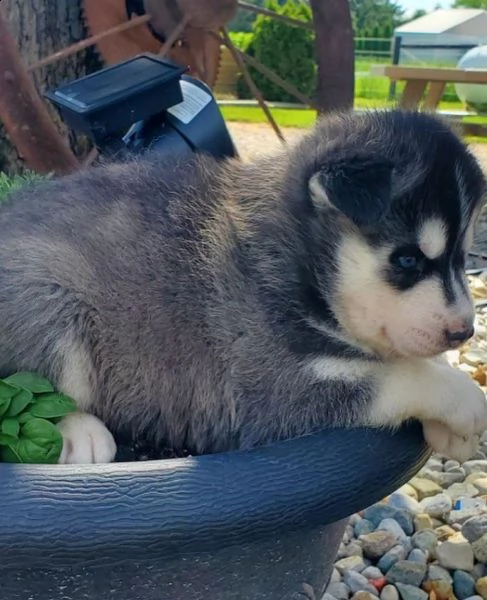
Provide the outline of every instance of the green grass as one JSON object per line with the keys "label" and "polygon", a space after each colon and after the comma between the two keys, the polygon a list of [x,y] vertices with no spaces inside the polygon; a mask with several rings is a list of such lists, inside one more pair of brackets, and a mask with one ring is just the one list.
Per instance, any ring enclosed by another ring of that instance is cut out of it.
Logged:
{"label": "green grass", "polygon": [[[355,108],[390,108],[395,105],[395,101],[391,101],[384,99],[373,98],[371,99],[367,98],[355,97],[354,104]],[[445,100],[439,103],[439,110],[450,111],[465,110],[464,105],[459,101],[453,101]],[[472,118],[477,119],[483,119],[483,117],[467,117],[470,119]],[[399,98],[398,94],[397,98]]]}
{"label": "green grass", "polygon": [[9,177],[4,173],[0,172],[0,201],[6,198],[8,194],[14,190],[19,188],[29,182],[40,178],[40,176],[34,173],[28,173],[22,176],[17,176]]}
{"label": "green grass", "polygon": [[[316,112],[310,109],[294,109],[272,108],[271,112],[278,125],[282,127],[310,128],[316,120]],[[227,106],[221,106],[221,111],[225,120],[229,122],[260,123],[266,123],[267,119],[261,108],[257,106],[235,106],[229,105]]]}
{"label": "green grass", "polygon": [[[291,127],[306,128],[312,126],[316,118],[316,114],[314,110],[302,108],[269,108],[276,121],[281,127]],[[267,122],[266,116],[260,107],[256,106],[247,106],[223,105],[220,108],[225,120],[229,122],[262,123]],[[388,108],[393,107],[395,103],[386,100],[376,99],[355,98],[355,108],[367,109]],[[439,107],[442,110],[463,110],[463,105],[459,102],[453,102],[443,101]],[[465,118],[465,122],[483,123],[487,123],[487,117],[481,116],[470,116]]]}

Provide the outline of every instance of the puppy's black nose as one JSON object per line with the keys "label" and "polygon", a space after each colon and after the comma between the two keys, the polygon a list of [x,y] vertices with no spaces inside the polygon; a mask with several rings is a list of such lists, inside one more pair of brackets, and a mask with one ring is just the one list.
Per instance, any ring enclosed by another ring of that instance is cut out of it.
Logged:
{"label": "puppy's black nose", "polygon": [[446,337],[449,345],[454,346],[458,345],[466,341],[474,335],[474,329],[471,325],[470,327],[464,329],[452,330],[446,330]]}

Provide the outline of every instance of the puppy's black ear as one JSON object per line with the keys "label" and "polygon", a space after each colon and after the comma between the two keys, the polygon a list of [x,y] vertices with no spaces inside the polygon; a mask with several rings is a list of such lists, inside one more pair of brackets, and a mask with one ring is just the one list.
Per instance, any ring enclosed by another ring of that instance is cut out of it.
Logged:
{"label": "puppy's black ear", "polygon": [[391,200],[393,166],[391,162],[381,158],[357,156],[334,161],[328,163],[309,180],[309,189],[312,201],[316,208],[320,210],[332,207],[339,210],[358,226],[366,226],[378,222],[388,210]]}

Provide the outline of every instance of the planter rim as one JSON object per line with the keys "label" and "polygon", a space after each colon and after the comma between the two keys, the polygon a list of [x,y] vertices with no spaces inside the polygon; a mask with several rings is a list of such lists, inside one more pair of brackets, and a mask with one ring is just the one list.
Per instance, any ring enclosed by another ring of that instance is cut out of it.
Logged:
{"label": "planter rim", "polygon": [[423,438],[421,425],[414,421],[395,431],[364,428],[348,429],[332,429],[254,449],[187,458],[102,465],[0,465],[1,492],[0,547],[3,568],[60,568],[134,560],[170,558],[186,553],[215,551],[229,545],[247,543],[270,536],[319,527],[341,520],[383,498],[411,478],[428,459],[430,451]]}

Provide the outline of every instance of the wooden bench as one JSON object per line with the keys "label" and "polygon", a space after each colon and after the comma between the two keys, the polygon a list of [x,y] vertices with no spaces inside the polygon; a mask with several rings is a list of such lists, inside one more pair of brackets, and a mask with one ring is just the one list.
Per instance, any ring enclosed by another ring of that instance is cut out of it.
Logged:
{"label": "wooden bench", "polygon": [[[375,65],[371,67],[371,75],[388,77],[392,81],[404,81],[406,85],[398,103],[400,107],[413,110],[421,108],[425,110],[436,111],[444,93],[447,83],[487,84],[487,70],[468,70],[453,68],[440,68],[391,65]],[[487,135],[487,125],[468,123],[462,123],[465,135]]]}
{"label": "wooden bench", "polygon": [[418,108],[427,90],[422,106],[429,110],[435,110],[442,98],[447,83],[487,84],[487,70],[468,70],[452,68],[440,68],[387,65],[373,65],[370,74],[386,76],[392,81],[405,81],[406,83],[399,103],[402,108],[413,109]]}

